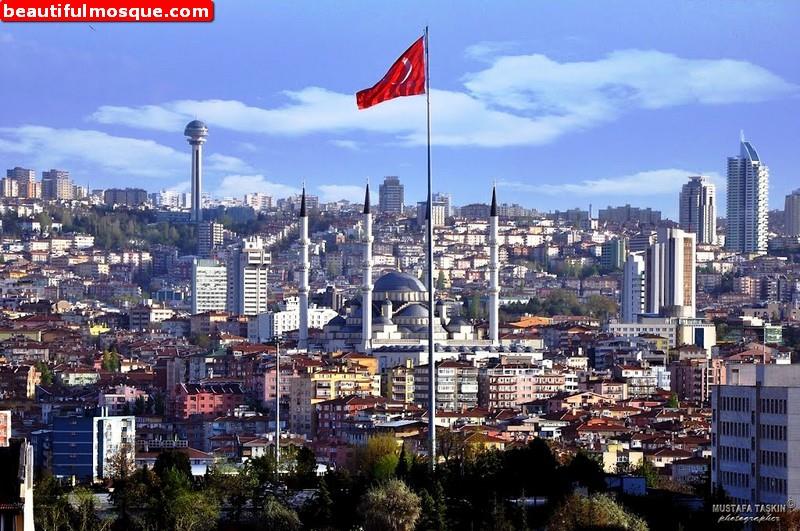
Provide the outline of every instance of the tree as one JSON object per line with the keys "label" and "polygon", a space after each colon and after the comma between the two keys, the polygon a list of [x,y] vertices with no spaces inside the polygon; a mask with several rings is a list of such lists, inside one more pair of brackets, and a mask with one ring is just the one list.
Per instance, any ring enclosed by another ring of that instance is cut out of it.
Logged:
{"label": "tree", "polygon": [[191,466],[188,457],[185,453],[175,450],[167,450],[161,452],[156,459],[153,470],[160,479],[164,481],[168,472],[174,470],[187,480],[187,482],[191,480],[192,476]]}
{"label": "tree", "polygon": [[121,365],[120,355],[113,351],[104,351],[102,358],[102,369],[109,372],[119,372]]}
{"label": "tree", "polygon": [[635,531],[647,531],[647,524],[640,518],[628,512],[611,497],[605,494],[594,494],[588,497],[579,495],[573,495],[567,498],[563,504],[556,510],[550,519],[547,528],[551,531],[576,531],[586,529],[611,528]]}
{"label": "tree", "polygon": [[591,295],[587,300],[585,305],[586,313],[603,321],[607,321],[611,317],[617,314],[618,310],[618,304],[613,300],[611,298],[600,295]]}
{"label": "tree", "polygon": [[642,476],[646,479],[647,487],[654,488],[658,486],[659,482],[659,474],[655,467],[647,459],[643,459],[640,465],[632,469],[632,474]]}
{"label": "tree", "polygon": [[441,269],[438,273],[436,288],[438,290],[442,290],[446,289],[446,281],[444,273]]}
{"label": "tree", "polygon": [[667,408],[671,408],[675,409],[680,407],[679,400],[677,395],[674,391],[670,395],[669,399],[665,404]]}
{"label": "tree", "polygon": [[415,528],[419,531],[445,531],[447,528],[447,523],[446,512],[447,508],[443,489],[441,483],[437,481],[434,485],[432,494],[428,489],[422,489],[419,494],[420,500],[421,516]]}
{"label": "tree", "polygon": [[135,464],[132,457],[134,454],[133,449],[129,443],[123,443],[111,457],[108,464],[109,477],[114,480],[125,480],[132,474],[135,469]]}
{"label": "tree", "polygon": [[396,440],[391,434],[383,434],[370,437],[363,449],[358,457],[359,469],[370,478],[381,480],[393,476],[395,470],[398,462],[398,448]]}
{"label": "tree", "polygon": [[218,501],[202,492],[195,492],[187,490],[178,493],[168,508],[173,525],[170,527],[176,531],[200,531],[216,529],[220,511]]}
{"label": "tree", "polygon": [[402,480],[390,479],[372,488],[365,493],[359,506],[359,511],[364,521],[365,529],[369,531],[408,531],[413,530],[421,513],[419,496],[412,492]]}
{"label": "tree", "polygon": [[605,475],[599,463],[591,458],[583,451],[579,451],[572,459],[567,466],[565,471],[569,480],[574,483],[578,483],[586,487],[591,492],[601,491],[605,489]]}
{"label": "tree", "polygon": [[35,364],[35,369],[40,375],[40,380],[43,385],[51,385],[53,382],[53,373],[49,366],[46,362],[42,361],[37,361]]}
{"label": "tree", "polygon": [[48,473],[39,478],[34,487],[34,520],[36,528],[46,531],[58,531],[65,528],[69,525],[70,509],[70,505],[60,486],[53,476]]}
{"label": "tree", "polygon": [[316,484],[316,469],[317,465],[315,453],[307,447],[303,446],[296,451],[295,463],[294,478],[299,488],[313,488]]}
{"label": "tree", "polygon": [[266,501],[264,508],[260,516],[260,521],[263,525],[261,529],[273,531],[294,531],[302,528],[302,524],[299,517],[295,511],[283,505],[275,497],[269,497]]}

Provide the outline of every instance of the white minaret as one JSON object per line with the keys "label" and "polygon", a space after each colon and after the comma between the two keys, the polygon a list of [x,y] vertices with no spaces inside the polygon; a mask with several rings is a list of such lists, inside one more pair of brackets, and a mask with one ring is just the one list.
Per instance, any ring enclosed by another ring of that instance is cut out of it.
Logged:
{"label": "white minaret", "polygon": [[187,138],[188,143],[192,146],[192,152],[191,201],[192,199],[190,219],[191,223],[200,223],[202,220],[202,206],[201,202],[202,192],[202,147],[206,140],[208,133],[208,128],[204,123],[198,120],[193,120],[186,126],[184,134]]}
{"label": "white minaret", "polygon": [[372,329],[372,247],[373,240],[372,229],[372,217],[370,209],[370,199],[369,184],[367,184],[363,214],[364,216],[364,263],[362,293],[362,344],[364,352],[369,352],[371,347]]}
{"label": "white minaret", "polygon": [[499,281],[499,250],[498,227],[498,220],[496,196],[496,187],[493,187],[489,226],[489,239],[490,254],[489,269],[490,275],[489,298],[489,338],[493,346],[499,344],[499,296],[500,292]]}
{"label": "white minaret", "polygon": [[309,238],[308,219],[306,208],[306,203],[305,186],[303,186],[300,210],[300,232],[301,254],[300,274],[299,297],[299,334],[298,349],[308,349],[308,307],[309,285],[309,272],[310,268],[309,257],[309,250],[310,242]]}

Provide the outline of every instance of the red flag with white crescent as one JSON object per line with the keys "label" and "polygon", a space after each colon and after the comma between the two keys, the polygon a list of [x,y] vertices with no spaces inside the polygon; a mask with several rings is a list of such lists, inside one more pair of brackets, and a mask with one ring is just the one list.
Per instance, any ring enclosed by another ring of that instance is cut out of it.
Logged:
{"label": "red flag with white crescent", "polygon": [[358,109],[365,109],[384,101],[404,96],[410,96],[424,94],[426,90],[425,79],[424,37],[421,37],[413,44],[399,57],[380,81],[370,88],[359,91],[356,95]]}

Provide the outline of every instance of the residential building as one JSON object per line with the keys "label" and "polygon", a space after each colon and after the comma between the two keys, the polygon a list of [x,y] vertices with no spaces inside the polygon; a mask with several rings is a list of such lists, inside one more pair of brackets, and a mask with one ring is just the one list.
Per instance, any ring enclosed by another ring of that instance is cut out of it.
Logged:
{"label": "residential building", "polygon": [[211,257],[214,250],[223,244],[224,228],[222,224],[212,221],[210,222],[203,222],[198,225],[198,255],[203,258],[207,258]]}
{"label": "residential building", "polygon": [[34,481],[34,454],[32,445],[25,440],[14,440],[8,446],[0,447],[0,486],[0,530],[7,531],[34,531],[34,495],[33,491]]}
{"label": "residential building", "polygon": [[192,269],[192,304],[191,308],[192,314],[196,314],[211,311],[223,311],[227,308],[228,298],[228,274],[226,266],[215,260],[203,259],[194,259]]}
{"label": "residential building", "polygon": [[41,198],[47,200],[70,200],[74,198],[74,187],[70,178],[69,172],[62,170],[52,169],[42,173],[42,187]]}
{"label": "residential building", "polygon": [[191,384],[179,383],[172,392],[168,405],[168,412],[177,418],[187,419],[196,416],[207,418],[211,418],[215,416],[226,415],[237,407],[245,403],[245,394],[240,383],[217,383]]}
{"label": "residential building", "polygon": [[598,216],[599,221],[604,222],[611,222],[621,224],[633,222],[645,224],[658,224],[661,220],[661,212],[650,208],[638,208],[628,204],[618,207],[613,207],[609,206],[605,209],[600,209]]}
{"label": "residential building", "polygon": [[[432,209],[433,227],[440,227],[444,226],[446,218],[448,217],[447,213],[449,208],[448,203],[434,200]],[[417,224],[421,227],[425,226],[427,205],[427,201],[417,202]]]}
{"label": "residential building", "polygon": [[800,419],[793,411],[800,398],[800,365],[748,364],[732,364],[727,367],[726,384],[715,387],[712,393],[712,488],[721,488],[734,504],[784,504],[800,498],[800,454],[795,450],[800,441]]}
{"label": "residential building", "polygon": [[603,270],[610,271],[622,269],[625,263],[627,252],[627,242],[624,238],[616,237],[604,242],[601,247],[600,265]]}
{"label": "residential building", "polygon": [[727,211],[725,248],[730,251],[742,253],[762,253],[767,251],[768,239],[768,193],[769,171],[750,142],[746,141],[742,135],[740,146],[740,153],[738,157],[729,157],[727,164]]}
{"label": "residential building", "polygon": [[362,396],[380,396],[380,376],[372,371],[362,367],[338,367],[326,367],[303,374],[296,378],[292,378],[290,382],[289,428],[292,432],[309,435],[313,434],[316,430],[316,405],[321,402],[339,397],[351,395]]}
{"label": "residential building", "polygon": [[[255,343],[267,342],[276,337],[282,336],[288,332],[298,330],[300,325],[300,308],[296,296],[284,301],[284,309],[279,311],[269,311],[250,317],[248,324],[248,340]],[[339,314],[331,308],[317,307],[312,304],[307,308],[308,328],[320,330],[329,322]]]}
{"label": "residential building", "polygon": [[[438,410],[451,411],[458,411],[464,408],[470,408],[478,405],[478,368],[471,363],[453,360],[444,360],[436,364],[436,404]],[[428,365],[418,365],[414,370],[415,402],[423,407],[427,407],[429,398],[428,387]]]}
{"label": "residential building", "polygon": [[715,186],[705,176],[691,176],[689,182],[683,185],[679,198],[679,214],[680,228],[687,232],[695,233],[698,244],[714,244],[716,240],[716,205]]}
{"label": "residential building", "polygon": [[404,206],[404,187],[400,182],[399,178],[395,176],[387,176],[379,187],[379,208],[382,213],[388,213],[399,214],[403,212]]}
{"label": "residential building", "polygon": [[519,408],[523,403],[549,398],[565,390],[565,374],[546,372],[540,367],[535,367],[528,364],[499,364],[479,371],[480,403],[492,410],[511,408]]}
{"label": "residential building", "polygon": [[29,199],[42,198],[42,184],[36,180],[36,175],[35,170],[18,167],[6,171],[7,178],[17,182],[17,191],[19,197]]}
{"label": "residential building", "polygon": [[80,481],[95,481],[108,477],[112,474],[112,462],[118,452],[127,452],[132,463],[134,458],[135,438],[135,416],[61,416],[53,418],[52,447],[52,467],[54,476],[61,478],[73,477]]}
{"label": "residential building", "polygon": [[0,447],[8,447],[10,439],[12,435],[11,410],[0,410]]}
{"label": "residential building", "polygon": [[0,195],[5,198],[14,198],[19,196],[19,185],[18,181],[8,177],[4,177],[0,182]]}
{"label": "residential building", "polygon": [[115,205],[131,207],[138,207],[147,203],[148,199],[147,193],[144,189],[136,188],[126,188],[124,189],[114,188],[105,190],[103,195],[104,203],[108,206],[113,206]]}
{"label": "residential building", "polygon": [[784,220],[785,218],[785,231],[786,235],[794,237],[800,237],[800,189],[798,189],[786,196],[785,201]]}

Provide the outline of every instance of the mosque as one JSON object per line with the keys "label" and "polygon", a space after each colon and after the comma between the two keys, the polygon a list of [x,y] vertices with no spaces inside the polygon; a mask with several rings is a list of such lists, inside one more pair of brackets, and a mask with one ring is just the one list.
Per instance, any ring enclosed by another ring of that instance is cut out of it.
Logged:
{"label": "mosque", "polygon": [[[429,305],[427,287],[413,275],[396,271],[386,273],[373,282],[372,237],[372,218],[369,189],[367,184],[363,214],[364,272],[360,299],[351,300],[346,314],[335,317],[323,327],[322,346],[325,351],[356,351],[374,355],[379,358],[381,367],[390,367],[411,360],[415,365],[427,363]],[[500,352],[527,352],[530,348],[501,346],[499,339],[499,247],[496,190],[493,188],[489,222],[489,327],[485,334],[460,315],[460,303],[442,299],[435,302],[433,328],[437,360],[472,354],[496,355]],[[308,296],[308,249],[310,242],[308,235],[308,223],[304,191],[301,201],[301,273],[299,293],[300,309],[299,349],[308,348],[309,344],[307,320]]]}

